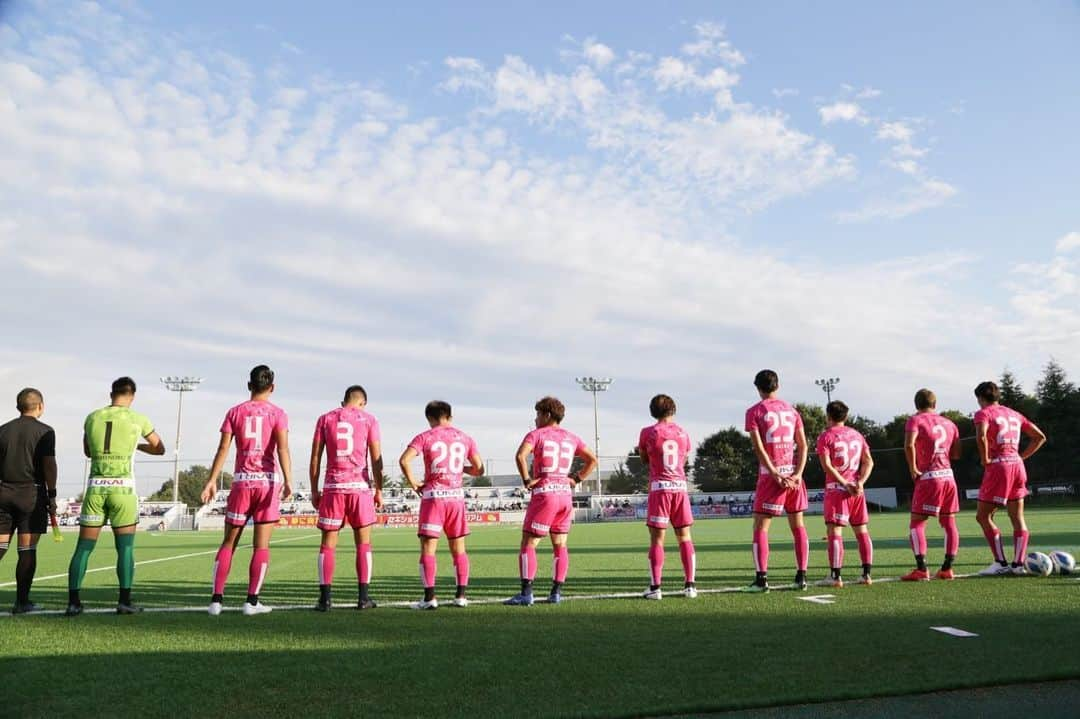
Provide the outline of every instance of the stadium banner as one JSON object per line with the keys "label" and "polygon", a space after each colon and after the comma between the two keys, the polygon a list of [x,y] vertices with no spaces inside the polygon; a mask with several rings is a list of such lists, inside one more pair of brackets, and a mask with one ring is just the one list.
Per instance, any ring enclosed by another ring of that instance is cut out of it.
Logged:
{"label": "stadium banner", "polygon": [[[701,505],[691,505],[692,516],[696,519],[725,518],[733,516],[729,505],[721,504],[705,504]],[[636,508],[636,518],[643,520],[647,518],[647,505],[641,505]]]}
{"label": "stadium banner", "polygon": [[303,514],[301,515],[284,515],[279,518],[278,527],[315,527],[317,522],[317,515],[311,514]]}

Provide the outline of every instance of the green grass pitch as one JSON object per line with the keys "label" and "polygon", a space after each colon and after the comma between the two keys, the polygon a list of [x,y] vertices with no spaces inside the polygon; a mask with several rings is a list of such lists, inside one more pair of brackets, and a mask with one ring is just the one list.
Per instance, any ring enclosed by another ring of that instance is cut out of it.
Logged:
{"label": "green grass pitch", "polygon": [[[247,618],[232,610],[214,619],[201,612],[148,612],[138,616],[0,616],[4,695],[0,715],[13,717],[108,716],[463,716],[623,716],[681,714],[894,695],[1080,677],[1080,582],[1072,578],[991,578],[910,584],[895,582],[763,595],[704,593],[694,601],[673,595],[682,583],[678,554],[670,536],[664,586],[673,592],[660,603],[628,598],[569,601],[560,606],[506,607],[495,604],[417,612],[389,604],[418,599],[417,540],[407,528],[376,531],[374,598],[385,604],[372,612],[356,613],[351,535],[339,546],[334,611],[328,615],[300,609]],[[206,606],[217,532],[138,535],[135,599],[149,608]],[[647,586],[647,531],[641,523],[574,526],[567,596],[639,592]],[[694,528],[700,589],[737,587],[752,579],[748,520],[700,520]],[[271,606],[312,605],[316,597],[316,531],[278,530],[262,599]],[[505,598],[516,591],[517,527],[476,528],[470,538],[473,599]],[[906,514],[874,515],[876,578],[897,577],[911,567]],[[64,575],[75,537],[70,533],[60,545],[43,536],[34,600],[48,609],[63,609],[67,596]],[[1029,511],[1032,550],[1066,549],[1080,555],[1080,509]],[[963,540],[957,571],[973,573],[987,564],[990,556],[971,512],[960,515]],[[794,575],[790,534],[783,519],[773,525],[770,579],[776,587]],[[89,573],[83,596],[88,609],[115,603],[115,574],[110,570]],[[235,610],[243,600],[250,550],[246,544],[236,555],[225,604]],[[811,579],[825,576],[824,526],[820,517],[811,517]],[[14,550],[0,565],[0,607],[14,602]],[[443,543],[439,557],[439,596],[452,597],[452,566]],[[115,559],[110,534],[104,533],[89,567],[110,568]],[[546,595],[551,553],[542,544],[538,591]],[[931,520],[930,566],[941,560],[941,529]],[[942,624],[974,632],[977,638],[954,638],[929,629]],[[847,536],[847,578],[857,578],[858,553]],[[1051,697],[1040,714],[1069,716],[1075,706],[1057,706]],[[835,594],[834,604],[814,604],[799,597]]]}

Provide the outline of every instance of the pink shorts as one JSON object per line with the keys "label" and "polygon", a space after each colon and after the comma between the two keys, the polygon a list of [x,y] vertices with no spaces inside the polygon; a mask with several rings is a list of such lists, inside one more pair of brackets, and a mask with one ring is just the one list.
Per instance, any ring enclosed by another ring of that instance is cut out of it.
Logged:
{"label": "pink shorts", "polygon": [[346,521],[354,530],[373,525],[376,521],[374,502],[374,495],[370,492],[332,492],[321,495],[318,511],[319,515],[317,523],[318,528],[324,530],[340,530]]}
{"label": "pink shorts", "polygon": [[418,537],[439,538],[444,531],[448,539],[454,539],[467,536],[469,532],[466,521],[466,509],[464,500],[458,499],[447,499],[430,498],[421,500],[419,515],[419,529],[417,533]]}
{"label": "pink shorts", "polygon": [[1011,462],[992,463],[985,468],[983,478],[978,497],[979,501],[991,503],[1000,506],[1004,506],[1010,501],[1020,500],[1027,496],[1026,482],[1027,480],[1025,467],[1023,461],[1018,460]]}
{"label": "pink shorts", "polygon": [[824,515],[826,523],[842,526],[858,526],[868,524],[869,518],[865,499],[865,495],[852,496],[845,491],[827,490],[824,499]]}
{"label": "pink shorts", "polygon": [[786,489],[768,475],[760,475],[755,489],[753,513],[779,516],[785,512],[789,514],[805,511],[808,506],[807,491],[804,482],[800,482],[795,489]]}
{"label": "pink shorts", "polygon": [[694,523],[688,495],[686,492],[671,492],[659,491],[649,493],[647,504],[647,527],[665,529],[670,526],[677,529],[690,526]]}
{"label": "pink shorts", "polygon": [[273,482],[234,484],[228,496],[226,510],[226,523],[235,526],[244,526],[250,518],[257,524],[278,522],[280,515],[279,509],[281,484]]}
{"label": "pink shorts", "polygon": [[564,534],[569,533],[573,515],[572,496],[568,494],[558,494],[551,493],[534,495],[531,500],[526,511],[523,523],[523,531],[534,536],[546,537],[549,533]]}
{"label": "pink shorts", "polygon": [[911,513],[929,516],[949,515],[959,513],[959,503],[957,487],[955,481],[951,479],[937,479],[925,480],[921,479],[916,481],[911,507]]}

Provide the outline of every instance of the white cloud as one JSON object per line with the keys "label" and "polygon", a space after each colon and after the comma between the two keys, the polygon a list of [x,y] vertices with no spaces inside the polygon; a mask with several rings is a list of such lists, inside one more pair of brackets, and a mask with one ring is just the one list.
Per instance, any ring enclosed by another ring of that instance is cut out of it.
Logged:
{"label": "white cloud", "polygon": [[684,55],[697,58],[715,59],[727,65],[734,67],[745,64],[746,60],[744,55],[731,44],[725,37],[725,29],[723,25],[712,22],[698,22],[694,27],[696,39],[683,45],[681,49]]}
{"label": "white cloud", "polygon": [[599,69],[604,69],[613,62],[615,58],[615,54],[611,48],[601,43],[596,42],[591,39],[587,39],[583,45],[583,51],[585,58]]}
{"label": "white cloud", "polygon": [[872,200],[859,210],[838,213],[835,218],[842,223],[855,223],[881,219],[900,219],[921,211],[941,206],[957,194],[957,189],[949,183],[936,179],[926,179],[917,184],[904,187],[892,197]]}
{"label": "white cloud", "polygon": [[909,143],[914,135],[914,130],[907,124],[898,120],[897,122],[882,122],[876,132],[876,137],[881,140],[894,141],[904,143]]}
{"label": "white cloud", "polygon": [[874,99],[882,95],[882,91],[872,87],[866,86],[855,94],[856,99]]}
{"label": "white cloud", "polygon": [[836,122],[856,122],[860,124],[865,124],[869,121],[863,110],[857,103],[844,101],[840,101],[819,108],[819,112],[822,122],[827,125]]}
{"label": "white cloud", "polygon": [[771,93],[778,99],[782,99],[786,97],[799,95],[799,90],[792,88],[774,88]]}
{"label": "white cloud", "polygon": [[1060,253],[1070,252],[1076,249],[1080,248],[1080,232],[1073,231],[1068,233],[1059,239],[1056,244],[1056,251]]}

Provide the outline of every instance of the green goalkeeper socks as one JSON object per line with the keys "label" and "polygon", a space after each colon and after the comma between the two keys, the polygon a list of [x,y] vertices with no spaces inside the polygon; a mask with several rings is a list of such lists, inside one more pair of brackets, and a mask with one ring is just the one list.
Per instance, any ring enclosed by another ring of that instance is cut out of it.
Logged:
{"label": "green goalkeeper socks", "polygon": [[134,555],[134,548],[135,534],[116,534],[114,536],[117,555],[117,561],[116,570],[120,589],[131,589],[133,582],[135,564]]}
{"label": "green goalkeeper socks", "polygon": [[69,566],[69,591],[79,591],[86,572],[89,558],[96,545],[96,540],[79,538],[77,545]]}

